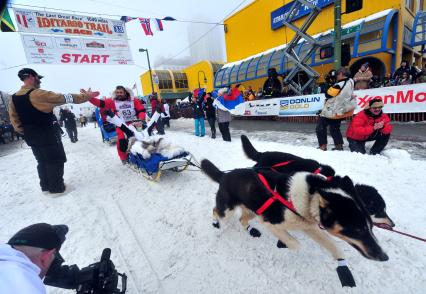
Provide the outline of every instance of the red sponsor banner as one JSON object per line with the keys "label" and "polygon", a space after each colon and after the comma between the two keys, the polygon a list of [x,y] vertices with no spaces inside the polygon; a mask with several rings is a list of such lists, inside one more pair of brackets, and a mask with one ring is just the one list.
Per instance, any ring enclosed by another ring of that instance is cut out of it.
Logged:
{"label": "red sponsor banner", "polygon": [[383,112],[390,113],[405,113],[426,112],[426,83],[415,84],[400,86],[389,87],[370,89],[355,91],[355,95],[357,96],[358,106],[355,112],[359,112],[367,105],[368,101],[374,98],[379,98],[383,100],[384,104]]}

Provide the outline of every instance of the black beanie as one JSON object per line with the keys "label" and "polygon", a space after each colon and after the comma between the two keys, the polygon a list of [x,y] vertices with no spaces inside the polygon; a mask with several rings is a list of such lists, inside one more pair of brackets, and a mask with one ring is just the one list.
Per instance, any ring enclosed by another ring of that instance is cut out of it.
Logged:
{"label": "black beanie", "polygon": [[15,234],[8,242],[9,245],[26,246],[41,248],[49,250],[54,249],[59,250],[61,246],[65,240],[65,236],[68,231],[68,227],[65,225],[52,225],[45,223],[37,223],[39,224],[34,224],[22,229]]}

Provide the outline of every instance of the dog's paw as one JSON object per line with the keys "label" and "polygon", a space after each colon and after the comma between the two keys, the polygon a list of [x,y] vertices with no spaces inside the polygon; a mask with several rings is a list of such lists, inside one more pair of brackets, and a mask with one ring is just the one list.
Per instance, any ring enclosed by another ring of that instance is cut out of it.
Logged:
{"label": "dog's paw", "polygon": [[215,220],[212,222],[213,227],[217,228],[218,230],[220,228],[220,224],[219,221]]}
{"label": "dog's paw", "polygon": [[280,240],[278,240],[276,246],[279,248],[288,248],[286,244],[285,244]]}
{"label": "dog's paw", "polygon": [[259,230],[255,228],[250,225],[247,228],[247,230],[251,236],[257,238],[261,236],[261,234]]}

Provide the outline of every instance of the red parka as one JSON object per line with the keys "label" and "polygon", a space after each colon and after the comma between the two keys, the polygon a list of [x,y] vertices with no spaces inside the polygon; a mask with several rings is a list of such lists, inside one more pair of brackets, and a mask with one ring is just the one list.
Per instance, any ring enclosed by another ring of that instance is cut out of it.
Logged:
{"label": "red parka", "polygon": [[369,110],[364,110],[355,115],[347,130],[346,134],[347,138],[359,141],[363,141],[367,139],[371,135],[375,132],[374,128],[374,124],[383,121],[384,123],[384,127],[378,131],[384,134],[391,134],[393,128],[390,123],[390,119],[388,115],[382,112],[381,115],[375,118],[365,113]]}

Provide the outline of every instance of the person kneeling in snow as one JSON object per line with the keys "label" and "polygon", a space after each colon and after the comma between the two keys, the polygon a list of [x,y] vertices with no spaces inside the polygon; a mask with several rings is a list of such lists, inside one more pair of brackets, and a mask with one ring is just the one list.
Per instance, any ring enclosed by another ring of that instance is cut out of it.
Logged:
{"label": "person kneeling in snow", "polygon": [[371,155],[380,154],[388,143],[392,129],[389,116],[382,112],[382,107],[384,106],[383,101],[379,98],[371,99],[364,110],[355,115],[347,130],[347,138],[351,152],[358,152],[366,154],[365,145],[366,141],[375,141],[370,151]]}
{"label": "person kneeling in snow", "polygon": [[[138,99],[133,97],[133,92],[128,88],[121,86],[117,86],[113,93],[113,97],[103,100],[95,98],[88,100],[94,105],[101,108],[102,121],[106,121],[107,116],[105,111],[109,110],[121,117],[127,126],[134,122],[132,121],[138,120],[145,121],[146,110],[143,105]],[[126,135],[120,128],[116,128],[117,140],[117,150],[119,157],[123,164],[127,162],[127,157],[128,141]]]}

